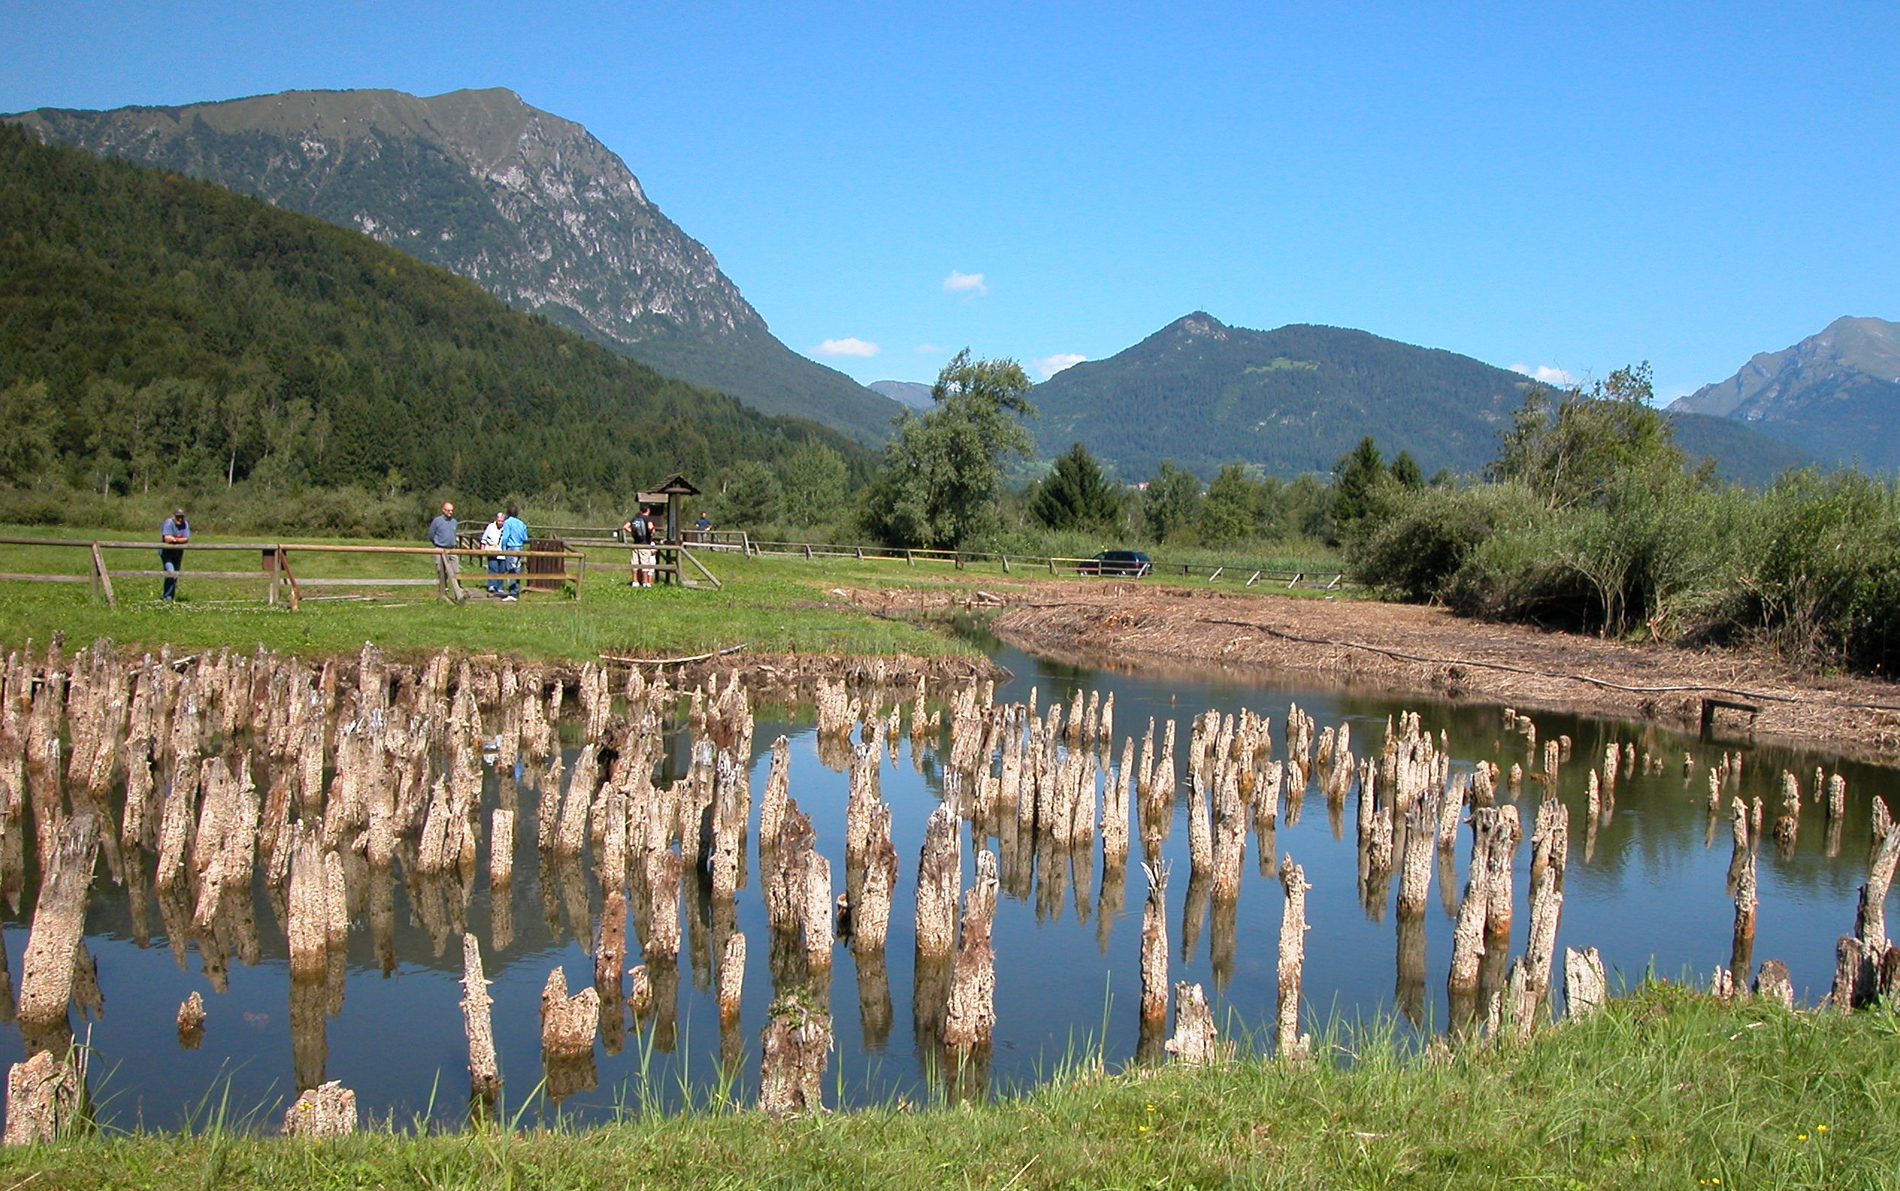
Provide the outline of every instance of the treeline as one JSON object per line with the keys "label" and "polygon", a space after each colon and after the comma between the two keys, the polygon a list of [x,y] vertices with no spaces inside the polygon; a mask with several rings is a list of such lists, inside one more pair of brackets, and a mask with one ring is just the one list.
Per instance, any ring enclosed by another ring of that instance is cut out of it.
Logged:
{"label": "treeline", "polygon": [[1646,366],[1619,371],[1587,392],[1533,395],[1520,411],[1484,481],[1410,487],[1381,472],[1376,450],[1356,471],[1364,501],[1344,521],[1348,566],[1354,577],[1399,598],[1440,601],[1463,613],[1571,629],[1691,643],[1754,644],[1776,649],[1805,664],[1890,672],[1900,661],[1900,487],[1856,472],[1790,471],[1766,489],[1753,491],[1713,481],[1708,467],[1689,468],[1666,420],[1648,404],[1649,378]]}
{"label": "treeline", "polygon": [[802,419],[768,418],[731,398],[670,380],[542,320],[511,311],[472,284],[347,230],[181,177],[37,143],[12,126],[0,126],[0,485],[64,486],[104,494],[244,488],[265,501],[310,489],[347,490],[416,507],[438,493],[486,501],[536,493],[557,504],[624,507],[635,490],[678,470],[708,487],[744,463],[782,469],[795,453],[824,451],[857,483],[874,467],[868,451]]}

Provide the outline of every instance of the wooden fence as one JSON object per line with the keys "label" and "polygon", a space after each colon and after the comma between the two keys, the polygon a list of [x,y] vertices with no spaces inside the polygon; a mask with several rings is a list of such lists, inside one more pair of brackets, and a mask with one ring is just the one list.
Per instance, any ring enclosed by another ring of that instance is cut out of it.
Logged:
{"label": "wooden fence", "polygon": [[[748,538],[744,548],[749,555],[802,558],[854,558],[858,560],[900,562],[913,566],[920,562],[950,563],[960,570],[975,564],[1000,565],[1002,572],[1012,574],[1019,570],[1104,578],[1138,578],[1120,570],[1126,564],[1089,558],[1024,555],[995,552],[766,541]],[[1157,576],[1203,577],[1209,582],[1233,581],[1249,587],[1264,583],[1321,590],[1338,590],[1347,585],[1340,570],[1311,571],[1264,567],[1246,563],[1199,564],[1157,561],[1150,562],[1147,574]]]}
{"label": "wooden fence", "polygon": [[[1116,563],[1100,564],[1097,559],[973,551],[760,540],[738,530],[685,531],[686,545],[697,550],[732,551],[755,557],[820,558],[851,558],[863,561],[901,562],[913,566],[920,562],[948,563],[959,569],[978,564],[999,566],[1004,573],[1044,571],[1052,575],[1100,576],[1106,578],[1135,578],[1119,571]],[[1338,569],[1306,570],[1268,567],[1242,562],[1207,564],[1152,561],[1148,575],[1200,577],[1209,582],[1238,582],[1247,587],[1264,584],[1320,590],[1338,590],[1352,586]],[[561,527],[571,545],[591,547],[625,547],[617,529],[604,527]]]}
{"label": "wooden fence", "polygon": [[[157,568],[107,566],[106,552],[139,551],[149,555],[161,548],[160,543],[0,536],[0,547],[30,547],[83,552],[78,560],[84,571],[63,573],[0,572],[0,581],[87,583],[110,604],[117,604],[115,581],[136,578],[174,578],[186,583],[207,580],[260,582],[267,603],[285,602],[291,610],[298,608],[307,589],[386,589],[441,586],[434,559],[443,552],[431,546],[411,546],[293,543],[189,543],[161,547],[191,555],[256,557],[256,569],[192,569],[173,572]],[[508,574],[503,578],[529,580],[542,590],[570,587],[578,599],[585,570],[585,555],[568,549],[537,549],[491,552],[459,548],[448,553],[479,561],[496,556],[522,558],[528,574]],[[428,578],[406,574],[369,576],[298,575],[304,564],[292,565],[292,558],[375,555],[389,558],[425,556],[430,559]],[[464,584],[482,583],[492,576],[471,567],[462,572]]]}

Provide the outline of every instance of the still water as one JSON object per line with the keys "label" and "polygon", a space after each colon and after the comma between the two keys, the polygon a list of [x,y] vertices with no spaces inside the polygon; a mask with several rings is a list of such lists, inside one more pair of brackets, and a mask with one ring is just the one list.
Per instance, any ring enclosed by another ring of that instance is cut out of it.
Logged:
{"label": "still water", "polygon": [[[586,867],[561,880],[537,862],[532,784],[521,785],[513,890],[504,902],[490,896],[486,850],[459,913],[414,904],[412,886],[394,881],[394,947],[378,953],[357,910],[340,1002],[329,992],[315,1037],[307,1005],[294,1032],[284,928],[258,887],[256,951],[209,975],[195,946],[168,936],[162,915],[100,878],[90,901],[85,935],[106,1003],[103,1019],[73,1024],[92,1049],[97,1116],[117,1126],[174,1127],[204,1118],[221,1099],[273,1126],[301,1080],[340,1079],[373,1118],[453,1124],[466,1115],[467,1051],[461,1016],[461,940],[445,922],[461,919],[480,944],[489,980],[506,1111],[589,1120],[726,1086],[741,1104],[756,1097],[760,1035],[773,995],[754,829],[737,925],[750,939],[740,1020],[722,1031],[714,990],[704,882],[685,881],[687,921],[672,1019],[602,1040],[585,1086],[554,1102],[542,1086],[539,998],[551,968],[564,966],[571,990],[593,982],[587,943],[602,900]],[[1871,796],[1894,797],[1895,772],[1822,754],[1733,742],[1708,743],[1639,724],[1536,714],[1539,744],[1568,734],[1574,746],[1557,791],[1571,810],[1570,853],[1558,947],[1600,947],[1613,985],[1655,975],[1703,980],[1730,959],[1733,903],[1725,887],[1731,851],[1727,813],[1712,825],[1706,807],[1708,772],[1726,750],[1745,753],[1741,796],[1760,796],[1775,815],[1784,768],[1799,776],[1804,800],[1798,843],[1790,856],[1765,841],[1759,856],[1760,907],[1753,956],[1787,963],[1799,997],[1812,1004],[1830,987],[1836,938],[1852,929],[1858,888],[1867,874]],[[1226,914],[1189,895],[1185,798],[1159,853],[1176,872],[1168,891],[1171,979],[1203,983],[1224,1025],[1264,1033],[1273,1016],[1282,889],[1274,872],[1283,853],[1303,865],[1310,885],[1304,983],[1308,1027],[1395,1017],[1409,1036],[1442,1029],[1453,910],[1469,858],[1469,832],[1460,834],[1455,880],[1436,878],[1423,928],[1424,976],[1402,980],[1394,885],[1368,906],[1358,883],[1353,800],[1331,808],[1316,786],[1270,830],[1274,855],[1259,855],[1262,836],[1251,833],[1239,901]],[[1127,867],[1105,870],[1100,852],[1040,862],[1030,895],[1004,888],[995,920],[997,1028],[986,1081],[993,1092],[1032,1083],[1076,1050],[1100,1048],[1113,1067],[1137,1056],[1142,845],[1138,832]],[[1392,698],[1286,680],[1258,670],[1125,673],[1042,660],[991,641],[992,654],[1016,676],[996,689],[996,702],[1068,702],[1076,690],[1115,694],[1116,747],[1155,720],[1177,720],[1184,763],[1191,718],[1210,708],[1270,716],[1279,757],[1287,708],[1295,702],[1325,728],[1351,723],[1355,753],[1375,756],[1390,716],[1416,710],[1431,734],[1447,733],[1455,774],[1482,760],[1538,767],[1494,706]],[[944,1093],[932,1048],[918,1046],[913,1025],[913,891],[926,818],[941,799],[942,775],[933,743],[914,756],[908,737],[881,777],[901,867],[882,970],[838,947],[829,979],[835,1050],[826,1079],[828,1104],[925,1100]],[[753,741],[754,827],[774,737],[791,737],[791,794],[817,827],[817,845],[842,882],[847,774],[821,762],[809,715],[776,721],[762,708]],[[1622,779],[1610,820],[1589,831],[1584,808],[1586,770],[1611,741],[1666,759],[1662,774]],[[1847,778],[1847,815],[1832,843],[1812,783],[1817,766]],[[200,1047],[181,1047],[173,1022],[181,1000],[201,992],[209,1015]],[[31,901],[2,919],[8,971],[19,973]],[[1514,954],[1525,942],[1528,846],[1516,850]],[[1541,790],[1529,779],[1516,799],[1528,833]],[[683,732],[669,744],[673,767],[683,769],[691,745]],[[21,1034],[7,1027],[0,1058],[23,1057]],[[975,854],[966,824],[963,854],[967,886]],[[489,776],[483,821],[502,788]],[[641,961],[630,936],[628,965]]]}

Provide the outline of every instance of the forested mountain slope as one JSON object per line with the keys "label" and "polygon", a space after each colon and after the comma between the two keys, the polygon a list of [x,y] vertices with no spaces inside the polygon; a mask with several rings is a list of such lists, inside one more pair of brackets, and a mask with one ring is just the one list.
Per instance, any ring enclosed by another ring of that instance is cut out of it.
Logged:
{"label": "forested mountain slope", "polygon": [[812,422],[766,416],[732,398],[675,381],[540,319],[509,309],[473,284],[361,235],[212,185],[34,140],[15,127],[0,126],[0,479],[17,482],[55,465],[96,490],[249,478],[262,482],[454,489],[485,498],[552,491],[626,494],[675,470],[703,478],[744,459],[777,459],[805,441],[828,442],[861,472],[870,466],[865,451]]}
{"label": "forested mountain slope", "polygon": [[883,441],[898,408],[849,378],[791,351],[775,337],[704,246],[683,231],[650,200],[628,166],[581,125],[527,105],[511,91],[494,87],[423,98],[392,90],[294,91],[215,103],[93,111],[41,109],[11,117],[38,137],[200,178],[353,229],[473,280],[517,309],[538,313],[666,373],[732,394],[769,413],[810,417],[866,441]]}

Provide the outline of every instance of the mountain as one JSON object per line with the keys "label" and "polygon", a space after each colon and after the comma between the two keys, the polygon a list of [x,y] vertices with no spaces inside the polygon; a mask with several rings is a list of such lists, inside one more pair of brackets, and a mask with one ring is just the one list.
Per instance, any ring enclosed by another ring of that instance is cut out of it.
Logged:
{"label": "mountain", "polygon": [[201,182],[33,140],[10,124],[0,128],[0,483],[60,477],[101,490],[219,485],[248,480],[265,489],[295,494],[304,485],[456,493],[488,500],[553,492],[624,500],[673,471],[683,472],[710,488],[717,474],[744,460],[782,461],[810,442],[832,446],[862,478],[872,466],[868,450],[813,422],[765,415],[727,395],[689,386],[503,303],[470,282],[348,230]]}
{"label": "mountain", "polygon": [[1793,468],[1826,469],[1830,463],[1805,448],[1779,440],[1741,422],[1713,415],[1669,409],[1663,414],[1673,427],[1676,444],[1693,460],[1714,458],[1718,477],[1755,488],[1766,487],[1783,472]]}
{"label": "mountain", "polygon": [[1079,440],[1128,482],[1149,476],[1162,459],[1171,459],[1207,480],[1225,463],[1242,462],[1281,476],[1327,471],[1365,435],[1372,434],[1387,454],[1406,448],[1428,474],[1441,467],[1474,471],[1496,455],[1497,435],[1532,384],[1526,377],[1449,352],[1410,346],[1360,331],[1313,325],[1292,325],[1266,332],[1227,326],[1203,311],[1185,316],[1112,357],[1075,364],[1036,386],[1031,397],[1042,415],[1029,423],[1041,454],[1052,457]]}
{"label": "mountain", "polygon": [[651,202],[625,163],[579,124],[529,106],[511,91],[497,88],[419,97],[391,90],[295,91],[222,102],[95,111],[41,109],[8,117],[38,137],[192,176],[353,229],[474,281],[517,309],[537,313],[669,375],[727,392],[768,413],[806,416],[869,442],[886,439],[894,407],[842,374],[797,355],[775,338],[707,251]]}
{"label": "mountain", "polygon": [[912,410],[923,410],[931,408],[935,403],[932,394],[934,386],[920,382],[909,382],[890,380],[882,380],[867,386],[872,390]]}
{"label": "mountain", "polygon": [[[1041,455],[1052,458],[1078,440],[1125,482],[1147,478],[1162,459],[1171,459],[1207,481],[1226,463],[1239,462],[1281,477],[1330,470],[1363,436],[1371,434],[1387,456],[1406,449],[1428,475],[1443,467],[1458,472],[1478,472],[1498,454],[1499,434],[1535,383],[1525,376],[1447,351],[1407,345],[1357,330],[1296,324],[1265,332],[1228,326],[1204,312],[1194,312],[1108,359],[1078,363],[1036,386],[1031,396],[1041,415],[1028,423]],[[1679,443],[1690,456],[1716,458],[1718,475],[1744,483],[1762,484],[1786,467],[1812,463],[1814,457],[1726,420],[1687,414],[1675,417]]]}
{"label": "mountain", "polygon": [[1706,386],[1672,404],[1670,410],[1714,415],[1741,422],[1781,441],[1799,446],[1824,458],[1887,473],[1900,466],[1900,323],[1867,317],[1841,317],[1820,332],[1780,352],[1758,354],[1728,380]]}

